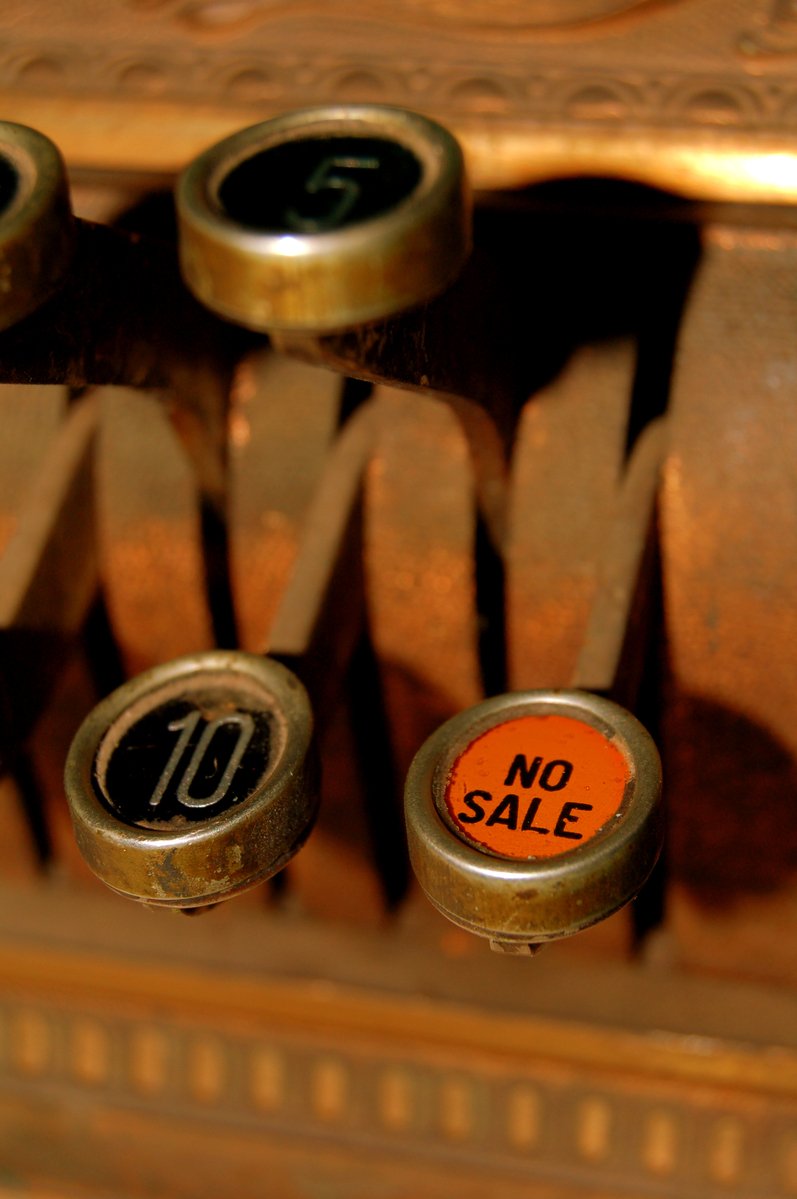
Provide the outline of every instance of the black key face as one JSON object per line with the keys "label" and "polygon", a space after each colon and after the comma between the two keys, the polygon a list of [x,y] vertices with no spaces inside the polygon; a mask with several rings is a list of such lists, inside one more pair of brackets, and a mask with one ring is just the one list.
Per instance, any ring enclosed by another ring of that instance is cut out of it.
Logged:
{"label": "black key face", "polygon": [[305,138],[276,145],[243,161],[226,176],[219,189],[219,201],[227,216],[250,229],[273,234],[312,234],[337,230],[386,213],[410,195],[421,179],[421,163],[408,148],[393,140],[371,137],[338,136]]}
{"label": "black key face", "polygon": [[229,689],[209,687],[178,695],[172,690],[160,699],[154,694],[151,705],[125,727],[112,726],[98,750],[93,769],[94,788],[104,806],[125,823],[152,829],[208,820],[244,802],[255,791],[268,769],[272,748],[272,718],[269,712],[253,704],[253,695],[231,696]]}
{"label": "black key face", "polygon": [[13,163],[0,152],[0,218],[9,209],[15,198],[19,185],[19,176]]}

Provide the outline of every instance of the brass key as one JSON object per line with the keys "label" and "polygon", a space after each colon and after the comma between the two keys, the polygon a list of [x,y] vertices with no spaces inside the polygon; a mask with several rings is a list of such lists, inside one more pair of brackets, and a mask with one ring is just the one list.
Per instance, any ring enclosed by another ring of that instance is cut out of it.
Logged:
{"label": "brass key", "polygon": [[71,213],[64,163],[58,150],[47,137],[29,128],[8,122],[0,122],[0,332],[36,310],[59,286],[71,262],[75,243],[75,225]]}
{"label": "brass key", "polygon": [[188,909],[213,904],[245,890],[277,873],[301,846],[313,825],[318,803],[318,776],[310,703],[302,684],[288,669],[271,660],[240,652],[210,651],[180,658],[135,677],[102,701],[85,720],[72,745],[66,767],[66,789],[77,841],[89,866],[112,890],[151,905]]}
{"label": "brass key", "polygon": [[611,915],[636,895],[654,867],[662,845],[661,767],[655,745],[646,730],[628,711],[608,700],[579,691],[538,691],[501,695],[463,712],[440,727],[418,752],[407,777],[405,804],[410,854],[416,875],[431,902],[454,923],[491,940],[495,948],[515,952],[580,931]]}

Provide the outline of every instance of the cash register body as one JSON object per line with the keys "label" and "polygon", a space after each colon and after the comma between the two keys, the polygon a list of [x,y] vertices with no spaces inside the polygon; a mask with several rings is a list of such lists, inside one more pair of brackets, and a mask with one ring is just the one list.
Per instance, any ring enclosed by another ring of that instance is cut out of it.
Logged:
{"label": "cash register body", "polygon": [[[9,384],[4,395],[1,596],[13,593],[31,544],[47,563],[49,594],[75,596],[50,695],[2,783],[0,1186],[11,1194],[246,1195],[612,1195],[797,1194],[797,840],[794,805],[797,507],[795,503],[797,252],[791,206],[797,193],[797,18],[788,3],[703,0],[300,3],[9,4],[0,14],[0,115],[42,129],[66,154],[78,214],[163,236],[161,193],[194,153],[233,129],[304,104],[375,101],[415,108],[447,124],[463,142],[476,198],[476,265],[514,316],[483,339],[492,314],[465,290],[453,327],[424,326],[451,357],[434,359],[354,335],[249,352],[233,376],[226,424],[211,430],[157,392],[106,387],[69,400],[66,388]],[[345,565],[321,654],[355,646],[343,685],[328,700],[323,811],[316,833],[281,881],[195,920],[150,913],[104,893],[79,863],[65,814],[60,773],[70,733],[102,689],[147,666],[231,635],[246,649],[267,649],[293,569],[311,544]],[[493,690],[584,683],[603,687],[612,652],[618,684],[633,693],[662,745],[670,818],[665,867],[634,909],[529,961],[503,959],[438,918],[409,880],[396,799],[411,754],[438,722]],[[29,649],[42,678],[56,660],[43,623],[26,641],[24,620],[7,616],[7,661]],[[318,509],[321,484],[340,499],[338,512]]]}

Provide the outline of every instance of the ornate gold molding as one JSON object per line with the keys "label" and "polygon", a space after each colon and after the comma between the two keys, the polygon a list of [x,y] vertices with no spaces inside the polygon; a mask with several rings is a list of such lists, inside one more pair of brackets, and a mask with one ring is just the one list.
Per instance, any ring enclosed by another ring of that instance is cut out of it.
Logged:
{"label": "ornate gold molding", "polygon": [[[64,1182],[119,1191],[124,1185],[127,1163],[96,1150],[108,1122],[134,1125],[137,1115],[159,1129],[137,1167],[154,1180],[190,1168],[180,1130],[209,1128],[231,1154],[238,1136],[255,1134],[262,1138],[257,1158],[266,1170],[279,1142],[298,1140],[309,1157],[331,1140],[350,1156],[353,1171],[375,1177],[395,1155],[427,1164],[429,1173],[451,1166],[509,1181],[514,1178],[582,1187],[705,1199],[716,1194],[790,1196],[797,1190],[797,1057],[785,1047],[768,1056],[725,1040],[649,1033],[485,1010],[468,1003],[400,997],[345,985],[206,971],[100,957],[4,947],[0,948],[0,1105],[12,1095],[31,1120],[54,1100],[80,1124],[85,1141],[70,1150],[68,1173],[62,1173],[70,1121],[50,1136],[49,1150]],[[42,1181],[27,1165],[25,1144],[0,1144],[6,1168]],[[13,1134],[14,1122],[3,1124],[0,1138]]]}
{"label": "ornate gold molding", "polygon": [[[505,0],[499,4],[373,0],[368,6],[348,0],[333,3],[200,0],[115,0],[97,16],[88,0],[67,7],[11,0],[0,15],[0,115],[40,126],[61,144],[75,167],[171,173],[218,136],[281,110],[310,104],[367,100],[405,106],[438,117],[467,138],[475,180],[478,186],[518,185],[552,173],[624,173],[698,197],[779,200],[797,195],[797,84],[786,60],[797,41],[797,15],[771,0],[729,4],[726,0],[570,0],[569,5]],[[708,167],[684,166],[704,156]]]}

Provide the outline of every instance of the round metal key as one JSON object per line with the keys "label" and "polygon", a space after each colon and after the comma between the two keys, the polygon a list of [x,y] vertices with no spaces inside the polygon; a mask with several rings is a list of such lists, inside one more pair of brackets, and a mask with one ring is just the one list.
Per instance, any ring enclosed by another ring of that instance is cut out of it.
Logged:
{"label": "round metal key", "polygon": [[243,130],[202,154],[183,174],[177,192],[181,264],[187,284],[201,301],[219,314],[256,330],[335,330],[382,318],[423,302],[444,289],[459,272],[470,249],[470,215],[461,150],[452,135],[434,122],[404,110],[370,105],[304,109]]}
{"label": "round metal key", "polygon": [[219,902],[277,873],[299,849],[312,827],[318,804],[318,773],[310,704],[303,686],[291,672],[272,660],[238,652],[214,651],[190,655],[152,669],[123,685],[98,705],[81,726],[70,749],[66,769],[66,790],[78,844],[91,869],[114,891],[152,905],[191,908]]}
{"label": "round metal key", "polygon": [[609,916],[636,895],[657,861],[663,838],[660,759],[650,735],[630,713],[611,701],[579,691],[535,691],[497,696],[444,723],[422,747],[411,766],[406,783],[405,806],[411,860],[417,876],[430,901],[453,922],[492,941],[497,948],[520,952],[529,946],[571,935]]}
{"label": "round metal key", "polygon": [[65,169],[60,153],[48,138],[28,127],[0,121],[0,260],[2,264],[2,285],[0,289],[0,330],[8,328],[40,307],[59,286],[71,262],[75,241],[75,224],[71,213]]}

